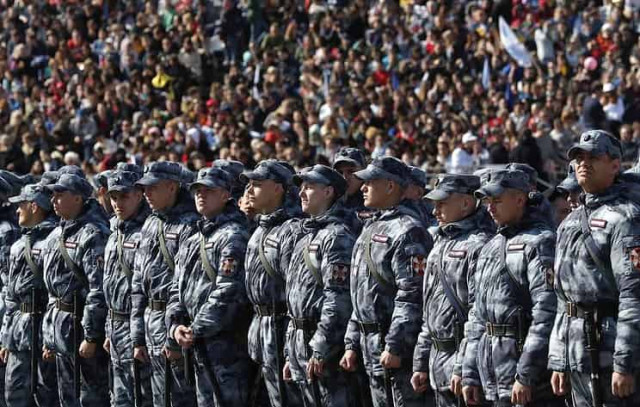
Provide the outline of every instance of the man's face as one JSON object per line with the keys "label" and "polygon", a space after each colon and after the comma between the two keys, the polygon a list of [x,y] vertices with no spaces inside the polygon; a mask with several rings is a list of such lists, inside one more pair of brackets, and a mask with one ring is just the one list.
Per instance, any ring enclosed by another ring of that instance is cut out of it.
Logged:
{"label": "man's face", "polygon": [[569,203],[571,210],[575,210],[581,205],[580,201],[580,197],[581,193],[579,190],[578,192],[574,192],[570,193],[567,197],[567,202]]}
{"label": "man's face", "polygon": [[434,201],[434,209],[433,213],[437,220],[439,225],[443,225],[458,221],[464,218],[466,213],[469,211],[469,206],[473,201],[472,197],[467,198],[461,194],[453,193],[446,199],[438,201]]}
{"label": "man's face", "polygon": [[554,220],[556,225],[560,225],[565,218],[571,213],[572,209],[568,200],[568,197],[567,199],[560,197],[553,201],[552,205],[554,210]]}
{"label": "man's face", "polygon": [[337,165],[335,169],[342,174],[347,182],[347,190],[345,194],[347,196],[351,196],[358,192],[361,189],[363,182],[359,179],[354,176],[354,173],[360,170],[356,165],[345,163]]}
{"label": "man's face", "polygon": [[112,192],[108,194],[109,200],[113,208],[115,214],[119,220],[124,221],[129,219],[137,213],[143,198],[143,194],[141,190],[137,188],[131,190],[122,192]]}
{"label": "man's face", "polygon": [[301,199],[302,210],[307,214],[314,216],[318,216],[325,212],[329,204],[329,200],[332,195],[331,192],[331,187],[316,183],[303,182],[301,186],[299,195]]}
{"label": "man's face", "polygon": [[374,180],[365,181],[361,189],[363,193],[364,201],[365,206],[376,209],[384,209],[388,207],[389,193],[392,186],[393,182],[386,179],[376,179]]}
{"label": "man's face", "polygon": [[282,191],[282,185],[272,180],[267,179],[265,180],[250,180],[249,184],[247,185],[246,194],[247,201],[251,207],[255,209],[256,212],[261,213],[269,208],[273,206],[274,201],[278,196],[280,191]]}
{"label": "man's face", "polygon": [[521,216],[524,206],[526,203],[526,195],[520,191],[507,189],[500,195],[483,199],[483,203],[486,205],[487,209],[494,221],[499,226],[503,226],[512,224],[517,222]]}
{"label": "man's face", "polygon": [[416,201],[422,199],[422,198],[425,194],[425,188],[419,185],[413,184],[409,184],[405,191],[405,198],[410,200],[414,200]]}
{"label": "man's face", "polygon": [[107,188],[101,186],[98,190],[97,195],[98,201],[108,214],[112,214],[113,213],[113,209],[112,204],[107,192]]}
{"label": "man's face", "polygon": [[144,187],[144,195],[149,205],[153,210],[162,211],[169,208],[173,201],[174,196],[179,186],[176,181],[163,180],[153,185]]}
{"label": "man's face", "polygon": [[72,220],[73,214],[77,212],[78,206],[82,205],[82,200],[81,196],[74,194],[69,191],[62,192],[54,192],[53,195],[52,202],[55,213],[61,218],[67,220]]}
{"label": "man's face", "polygon": [[195,187],[194,195],[196,208],[199,214],[207,218],[211,218],[220,213],[224,208],[230,196],[229,192],[222,188],[211,188],[200,185],[200,186]]}
{"label": "man's face", "polygon": [[20,203],[17,209],[18,218],[18,222],[21,227],[30,227],[35,226],[35,216],[37,208],[36,204],[32,202],[25,201]]}
{"label": "man's face", "polygon": [[585,151],[580,151],[575,155],[576,169],[576,176],[579,184],[586,193],[595,193],[602,192],[613,184],[615,177],[620,170],[620,160],[611,158],[608,154],[594,155]]}

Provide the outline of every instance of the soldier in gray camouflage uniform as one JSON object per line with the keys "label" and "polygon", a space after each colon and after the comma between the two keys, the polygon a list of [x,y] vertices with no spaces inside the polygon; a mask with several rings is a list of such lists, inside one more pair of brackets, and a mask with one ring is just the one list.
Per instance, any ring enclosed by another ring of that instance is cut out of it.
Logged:
{"label": "soldier in gray camouflage uniform", "polygon": [[[410,383],[413,352],[420,329],[423,275],[426,268],[426,260],[432,246],[432,240],[422,224],[414,216],[414,211],[402,200],[410,175],[410,169],[398,159],[390,157],[373,160],[366,169],[355,173],[356,177],[364,181],[363,190],[366,206],[378,210],[366,223],[354,247],[351,263],[350,289],[353,311],[345,336],[345,354],[340,363],[345,370],[353,371],[359,363],[363,363],[368,374],[374,406],[423,406],[424,396],[414,391]],[[357,349],[362,349],[363,361],[357,359]]]}
{"label": "soldier in gray camouflage uniform", "polygon": [[248,181],[246,197],[253,210],[257,213],[256,217],[258,225],[249,241],[245,259],[246,287],[248,297],[254,308],[255,313],[249,330],[248,339],[249,354],[254,361],[261,366],[261,373],[267,388],[268,396],[272,407],[291,406],[301,405],[299,390],[293,384],[284,382],[282,375],[284,364],[284,335],[288,322],[285,298],[285,268],[289,261],[293,245],[296,240],[294,228],[290,224],[284,225],[285,221],[300,215],[299,208],[288,190],[292,187],[291,182],[293,174],[287,167],[275,160],[264,160],[259,163],[253,171],[245,172],[241,177]]}
{"label": "soldier in gray camouflage uniform", "polygon": [[575,160],[577,180],[585,193],[581,207],[575,210],[567,217],[558,230],[555,265],[555,290],[558,297],[557,314],[550,341],[549,368],[554,371],[551,383],[555,394],[564,395],[570,392],[576,407],[597,406],[640,406],[640,393],[637,389],[640,377],[640,210],[638,195],[638,184],[625,183],[620,172],[621,145],[618,140],[604,131],[592,130],[582,134],[579,143],[568,151],[569,158]]}
{"label": "soldier in gray camouflage uniform", "polygon": [[425,171],[419,168],[410,166],[410,174],[409,183],[405,192],[404,199],[411,201],[417,216],[418,220],[422,222],[426,229],[437,225],[437,223],[433,215],[433,205],[428,200],[424,199],[426,193],[427,179],[427,175]]}
{"label": "soldier in gray camouflage uniform", "polygon": [[[135,260],[132,284],[131,335],[134,347],[134,357],[142,362],[151,362],[152,376],[151,381],[154,406],[166,406],[165,397],[170,396],[168,401],[175,406],[186,407],[195,405],[195,393],[193,387],[187,382],[180,347],[173,338],[168,337],[165,321],[165,312],[171,284],[175,270],[175,258],[179,247],[195,232],[195,224],[198,218],[189,192],[183,187],[185,171],[180,164],[169,162],[157,162],[146,165],[144,176],[135,184],[143,187],[145,197],[153,213],[147,218],[141,230],[141,244]],[[167,365],[171,370],[165,377]]]}
{"label": "soldier in gray camouflage uniform", "polygon": [[[150,213],[150,209],[144,200],[142,189],[134,185],[141,177],[140,172],[116,170],[109,174],[106,193],[114,212],[113,229],[105,248],[105,265],[103,281],[105,299],[109,310],[106,323],[106,338],[104,348],[110,353],[113,382],[113,395],[112,406],[150,406],[152,402],[150,379],[150,366],[146,364],[139,364],[139,383],[134,383],[134,369],[133,344],[130,334],[131,302],[131,285],[133,276],[134,260],[141,243],[141,228]],[[139,400],[135,400],[135,385],[139,386]]]}
{"label": "soldier in gray camouflage uniform", "polygon": [[[48,309],[44,316],[43,327],[44,359],[48,360],[55,354],[58,388],[60,403],[66,406],[107,406],[109,402],[106,369],[108,358],[102,347],[106,314],[106,307],[102,290],[104,259],[104,248],[109,232],[108,223],[93,209],[99,206],[91,197],[93,189],[86,179],[67,173],[60,176],[55,184],[47,186],[53,193],[53,206],[56,213],[62,220],[50,235],[43,253],[46,286],[49,296]],[[76,385],[80,387],[78,396]]]}
{"label": "soldier in gray camouflage uniform", "polygon": [[[9,258],[11,245],[19,238],[20,234],[15,214],[15,208],[8,202],[8,198],[18,194],[22,185],[21,178],[12,173],[4,170],[0,170],[0,280],[2,288],[2,292],[0,292],[0,318],[4,315],[5,309],[5,286],[8,282],[7,280],[9,272]],[[5,362],[0,359],[0,377],[5,377]],[[0,394],[4,394],[5,389],[4,384],[4,380],[0,380]],[[6,405],[4,397],[0,397],[0,407]],[[5,348],[5,344],[0,342],[2,347]]]}
{"label": "soldier in gray camouflage uniform", "polygon": [[434,213],[439,223],[434,246],[427,260],[427,266],[423,290],[423,323],[414,354],[414,359],[412,383],[416,391],[425,391],[429,383],[434,391],[437,407],[455,407],[461,394],[462,358],[465,352],[464,325],[468,318],[469,298],[474,288],[475,269],[480,252],[493,233],[493,226],[483,207],[479,207],[473,194],[480,186],[480,178],[470,175],[445,175],[439,177],[433,190],[426,197],[435,203]]}
{"label": "soldier in gray camouflage uniform", "polygon": [[204,407],[225,406],[243,407],[248,405],[249,384],[249,360],[246,341],[250,310],[244,284],[244,257],[249,236],[247,219],[239,210],[236,203],[231,197],[233,182],[228,173],[218,168],[200,169],[197,179],[190,187],[195,199],[197,211],[203,217],[198,222],[198,230],[180,247],[176,259],[176,272],[172,284],[166,318],[169,335],[183,347],[187,363],[195,363],[195,374],[198,406]]}
{"label": "soldier in gray camouflage uniform", "polygon": [[[57,225],[58,219],[53,213],[51,203],[51,194],[42,186],[33,184],[24,187],[20,195],[9,199],[10,202],[18,205],[19,224],[23,229],[23,234],[19,240],[12,245],[6,287],[6,309],[0,334],[4,348],[0,355],[7,364],[5,379],[5,399],[8,406],[47,406],[56,405],[58,399],[56,381],[55,363],[42,361],[41,315],[46,308],[47,296],[43,278],[43,250],[46,246],[48,236]],[[37,380],[32,383],[32,371],[35,362]],[[34,348],[33,339],[37,341]],[[32,389],[34,383],[36,388]]]}
{"label": "soldier in gray camouflage uniform", "polygon": [[548,338],[552,326],[556,303],[553,287],[553,263],[555,235],[548,223],[547,214],[540,210],[539,201],[530,202],[535,196],[528,196],[531,189],[529,176],[522,171],[505,169],[487,173],[482,176],[483,186],[476,193],[476,197],[482,199],[498,227],[498,234],[485,245],[477,262],[475,276],[475,289],[470,300],[473,304],[465,330],[468,341],[464,356],[462,381],[464,398],[468,404],[481,403],[481,394],[495,406],[508,406],[515,404],[534,406],[556,406],[560,401],[555,399],[548,389],[545,357],[548,351]]}
{"label": "soldier in gray camouflage uniform", "polygon": [[344,222],[347,212],[340,199],[348,186],[342,175],[326,166],[317,165],[306,169],[294,177],[294,183],[299,186],[303,211],[312,217],[296,222],[303,236],[296,244],[290,259],[286,282],[287,302],[290,318],[285,349],[286,358],[284,378],[292,380],[300,387],[306,406],[340,406],[355,405],[345,372],[338,370],[338,361],[344,350],[343,338],[351,312],[349,292],[349,272],[352,250],[355,238]]}

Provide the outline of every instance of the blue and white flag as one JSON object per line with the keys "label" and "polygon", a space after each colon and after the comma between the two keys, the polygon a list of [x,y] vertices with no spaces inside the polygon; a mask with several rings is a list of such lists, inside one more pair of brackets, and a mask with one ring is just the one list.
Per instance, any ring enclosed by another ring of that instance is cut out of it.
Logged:
{"label": "blue and white flag", "polygon": [[525,46],[520,41],[504,19],[505,18],[500,17],[499,22],[500,39],[504,48],[513,59],[522,67],[528,68],[532,66],[532,58]]}

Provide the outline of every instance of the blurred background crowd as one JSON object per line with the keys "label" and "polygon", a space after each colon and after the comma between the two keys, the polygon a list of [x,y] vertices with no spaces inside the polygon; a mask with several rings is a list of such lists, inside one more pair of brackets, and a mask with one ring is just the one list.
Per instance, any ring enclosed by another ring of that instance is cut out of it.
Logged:
{"label": "blurred background crowd", "polygon": [[[621,138],[627,167],[637,160],[640,137],[640,2],[636,0],[494,0],[471,1],[399,0],[85,0],[0,0],[0,168],[37,175],[67,164],[78,164],[89,175],[115,167],[120,160],[142,164],[158,160],[179,161],[196,171],[218,158],[239,160],[250,167],[264,158],[284,159],[297,168],[317,163],[331,164],[340,146],[359,147],[371,157],[393,155],[432,174],[443,172],[464,173],[489,165],[516,162],[530,163],[547,182],[557,182],[567,170],[566,152],[584,129],[606,128]],[[504,48],[497,27],[503,18],[531,56],[532,64],[519,64]]]}

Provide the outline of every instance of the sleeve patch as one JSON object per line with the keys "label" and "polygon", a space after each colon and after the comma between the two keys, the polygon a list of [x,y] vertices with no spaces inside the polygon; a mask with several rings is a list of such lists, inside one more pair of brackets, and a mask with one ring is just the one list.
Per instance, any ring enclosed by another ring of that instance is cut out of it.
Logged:
{"label": "sleeve patch", "polygon": [[332,271],[331,278],[332,282],[339,284],[343,284],[346,280],[349,273],[349,265],[345,264],[334,264],[332,267]]}
{"label": "sleeve patch", "polygon": [[416,255],[411,257],[411,265],[414,277],[415,276],[420,276],[420,277],[424,276],[427,266],[427,260],[425,256],[420,255]]}
{"label": "sleeve patch", "polygon": [[386,235],[382,234],[375,234],[372,236],[372,240],[379,243],[387,243],[389,239],[390,238]]}
{"label": "sleeve patch", "polygon": [[129,241],[127,242],[123,242],[123,248],[130,249],[135,249],[137,246],[138,242],[133,242]]}
{"label": "sleeve patch", "polygon": [[41,251],[40,249],[32,249],[31,251],[32,255],[40,255]]}
{"label": "sleeve patch", "polygon": [[278,247],[278,241],[268,236],[265,240],[265,246],[266,246],[277,249]]}
{"label": "sleeve patch", "polygon": [[465,250],[451,250],[448,254],[449,257],[452,258],[464,258],[466,255],[467,251]]}
{"label": "sleeve patch", "polygon": [[78,243],[70,241],[65,241],[64,244],[65,248],[72,249],[76,249],[78,247]]}
{"label": "sleeve patch", "polygon": [[230,276],[231,275],[236,271],[237,263],[236,259],[232,258],[224,258],[222,262],[222,266],[221,269],[222,275],[226,276]]}
{"label": "sleeve patch", "polygon": [[178,238],[178,234],[176,233],[170,233],[168,231],[165,235],[165,238],[169,240],[177,240]]}
{"label": "sleeve patch", "polygon": [[591,227],[600,228],[606,228],[608,222],[606,220],[600,219],[595,219],[595,218],[590,220],[590,225]]}
{"label": "sleeve patch", "polygon": [[509,252],[515,252],[524,251],[525,247],[525,244],[523,243],[514,243],[508,245],[507,250]]}
{"label": "sleeve patch", "polygon": [[320,245],[318,244],[309,244],[308,248],[309,252],[317,252],[319,249]]}

